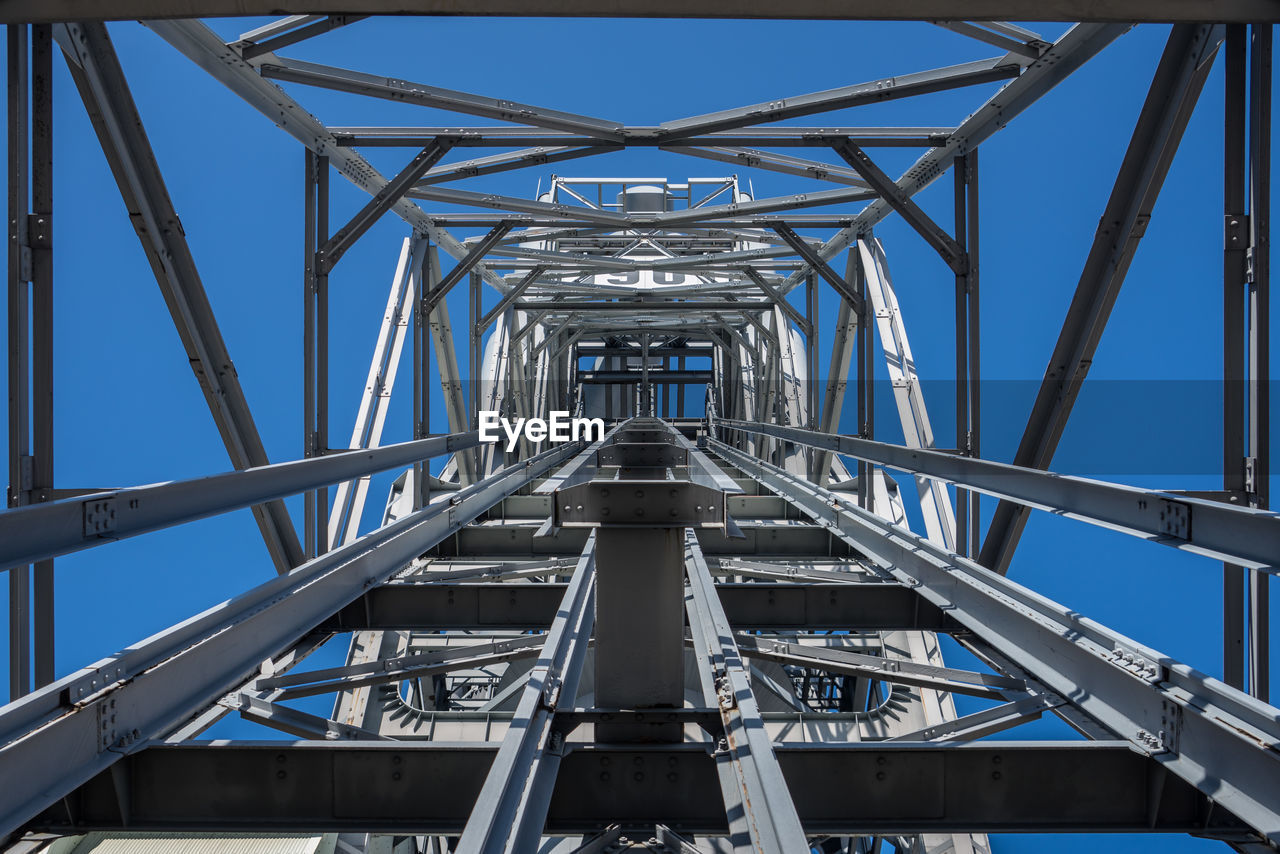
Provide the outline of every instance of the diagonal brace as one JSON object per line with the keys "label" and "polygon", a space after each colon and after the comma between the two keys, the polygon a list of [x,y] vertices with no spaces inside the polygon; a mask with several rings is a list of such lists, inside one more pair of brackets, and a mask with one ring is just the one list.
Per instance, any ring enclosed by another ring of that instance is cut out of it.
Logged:
{"label": "diagonal brace", "polygon": [[845,279],[835,272],[826,261],[821,258],[817,251],[806,242],[792,229],[784,223],[780,221],[772,224],[772,228],[795,250],[798,255],[817,272],[861,315],[865,309],[863,298]]}
{"label": "diagonal brace", "polygon": [[884,198],[885,202],[902,216],[942,257],[951,268],[958,273],[963,273],[966,265],[964,248],[931,219],[889,176],[880,169],[862,149],[848,139],[835,142],[833,149],[847,162]]}
{"label": "diagonal brace", "polygon": [[328,272],[354,243],[384,214],[388,212],[421,177],[446,154],[453,144],[449,138],[436,137],[421,150],[419,154],[370,199],[360,211],[331,237],[318,252],[317,266],[321,272]]}

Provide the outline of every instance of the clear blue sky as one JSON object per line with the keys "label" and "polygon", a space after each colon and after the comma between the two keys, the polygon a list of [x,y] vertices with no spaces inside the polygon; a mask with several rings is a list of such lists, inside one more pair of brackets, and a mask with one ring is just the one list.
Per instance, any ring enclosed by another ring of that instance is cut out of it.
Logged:
{"label": "clear blue sky", "polygon": [[[373,19],[283,52],[288,55],[642,125],[987,56],[996,50],[927,24],[681,21],[442,19]],[[74,88],[59,58],[56,67],[56,468],[59,487],[108,487],[194,477],[230,466]],[[111,31],[271,460],[295,459],[301,452],[302,147],[140,25],[122,22]],[[1113,381],[1086,389],[1060,449],[1057,468],[1168,488],[1216,488],[1220,437],[1215,380],[1221,373],[1221,157],[1222,73],[1210,77],[1094,361],[1091,379]],[[985,144],[981,152],[983,377],[989,384],[985,455],[1011,458],[1168,30],[1145,26],[1129,33]],[[272,569],[248,510],[58,559],[58,675],[75,669],[271,577]],[[1214,675],[1221,672],[1221,573],[1217,563],[1036,512],[1022,541],[1011,575],[1063,603]],[[388,216],[342,259],[332,277],[332,436],[335,446],[348,437],[405,225]],[[950,444],[952,402],[944,383],[953,371],[953,279],[945,266],[909,228],[892,216],[876,230],[883,240],[922,378],[939,381],[929,402],[940,444]],[[947,125],[956,124],[996,88],[992,85],[798,120],[798,124]],[[491,123],[357,96],[289,87],[309,110],[331,125]],[[644,149],[555,166],[565,175],[724,176],[734,167]],[[995,838],[996,851],[1194,851],[1217,845],[1184,837],[1005,837]],[[528,197],[553,169],[534,169],[476,180],[465,186]],[[814,189],[814,181],[739,169],[760,198]],[[952,189],[949,175],[917,198],[940,223],[950,225]],[[364,201],[362,194],[335,176],[332,194],[335,226]],[[384,443],[410,438],[409,399],[401,395],[392,404]],[[888,173],[900,174],[916,153],[872,150]],[[365,528],[378,518],[390,475],[374,479]],[[878,436],[901,438],[887,397],[878,408]],[[411,152],[373,150],[371,158],[384,172],[395,172]],[[229,40],[260,22],[220,19],[213,27]],[[822,340],[826,351],[837,298],[824,292]],[[1018,730],[1018,737],[1056,737],[1062,729],[1049,722]],[[226,733],[262,737],[263,730],[229,725]],[[1037,30],[1052,40],[1065,28],[1046,24]],[[437,399],[433,429],[446,429]],[[461,288],[453,310],[466,314]]]}

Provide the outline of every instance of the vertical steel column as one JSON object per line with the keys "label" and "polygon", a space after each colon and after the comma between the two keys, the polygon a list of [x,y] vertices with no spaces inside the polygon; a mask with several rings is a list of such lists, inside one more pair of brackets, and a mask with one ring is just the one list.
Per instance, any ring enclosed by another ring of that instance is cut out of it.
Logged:
{"label": "vertical steel column", "polygon": [[[52,41],[50,25],[34,25],[31,31],[31,169],[32,213],[28,216],[27,237],[30,254],[32,293],[32,317],[31,346],[32,480],[33,500],[39,502],[52,500],[54,486],[53,375],[54,353],[52,214],[53,210],[52,71]],[[33,583],[33,612],[34,636],[33,683],[38,688],[54,681],[54,560],[45,560],[35,563]]]}
{"label": "vertical steel column", "polygon": [[[1272,45],[1272,24],[1251,24],[1250,117],[1249,124],[1251,267],[1249,290],[1249,449],[1251,464],[1250,478],[1253,505],[1260,508],[1269,507],[1269,342],[1270,312],[1269,289],[1269,243]],[[1269,700],[1269,575],[1254,569],[1250,572],[1249,619],[1249,688],[1252,695],[1264,701]]]}
{"label": "vertical steel column", "polygon": [[[686,389],[685,385],[680,384],[676,384],[673,390],[676,396],[675,418],[684,418],[684,404]],[[676,360],[676,370],[682,373],[685,370],[686,360],[684,356],[679,356]]]}
{"label": "vertical steel column", "polygon": [[[596,559],[597,575],[595,643],[595,706],[608,709],[678,708],[683,705],[684,669],[683,620],[684,528],[647,528],[602,526],[596,529]],[[680,742],[681,724],[597,723],[596,741],[606,742],[648,740]]]}
{"label": "vertical steel column", "polygon": [[[470,430],[478,429],[479,412],[478,407],[481,396],[481,367],[480,334],[478,326],[482,313],[480,307],[480,276],[472,272],[469,276],[469,321],[468,325],[469,345],[469,367],[470,389],[468,396]],[[482,468],[484,457],[479,447],[467,453],[472,454],[478,479],[487,476],[487,472]]]}
{"label": "vertical steel column", "polygon": [[[873,324],[872,309],[868,300],[866,276],[860,253],[854,245],[850,250],[854,267],[855,290],[862,301],[862,308],[857,317],[857,350],[856,369],[858,436],[869,439],[874,438],[874,393]],[[872,476],[872,464],[858,460],[858,504],[865,509],[872,509],[872,492],[870,484]],[[870,233],[859,238],[870,239]]]}
{"label": "vertical steel column", "polygon": [[[315,393],[315,314],[316,190],[318,165],[315,153],[310,148],[304,148],[304,231],[303,248],[304,266],[303,291],[303,454],[306,459],[314,456]],[[304,519],[303,546],[306,559],[315,558],[317,537],[316,514],[317,493],[313,490],[304,492]]]}
{"label": "vertical steel column", "polygon": [[[980,349],[980,290],[979,192],[978,151],[976,147],[967,154],[968,174],[967,178],[968,198],[967,244],[968,270],[968,322],[969,366],[968,371],[969,433],[967,446],[970,456],[981,457],[980,434],[981,390]],[[980,542],[980,493],[971,492],[969,498],[970,528],[969,532],[970,556],[976,555]]]}
{"label": "vertical steel column", "polygon": [[[968,455],[967,444],[969,418],[968,399],[968,326],[967,309],[968,303],[967,262],[959,266],[955,274],[955,367],[956,381],[955,394],[956,444],[957,454]],[[967,242],[967,160],[965,155],[957,155],[954,160],[954,222],[955,240],[962,248]],[[956,552],[962,555],[969,556],[969,490],[955,486]]]}
{"label": "vertical steel column", "polygon": [[[8,282],[9,342],[9,506],[19,506],[53,499],[53,416],[52,99],[52,43],[49,25],[12,25],[8,28],[9,212],[9,278]],[[15,699],[54,680],[54,562],[46,559],[32,566],[13,567],[9,572],[10,604],[10,699]]]}
{"label": "vertical steel column", "polygon": [[[1249,233],[1245,191],[1247,172],[1246,135],[1246,25],[1228,25],[1226,32],[1223,203],[1224,207],[1223,328],[1223,488],[1228,501],[1245,495],[1245,348],[1243,338],[1246,323],[1244,302],[1247,274],[1247,252]],[[1246,665],[1245,637],[1245,569],[1239,566],[1223,563],[1223,681],[1234,687],[1244,689]]]}
{"label": "vertical steel column", "polygon": [[[423,262],[418,274],[418,292],[415,296],[413,318],[413,423],[412,432],[415,439],[427,438],[430,434],[430,404],[431,334],[430,325],[423,309],[424,299],[431,285],[430,270],[431,248],[429,244],[423,255]],[[414,465],[415,510],[428,502],[430,472],[428,463],[422,462]],[[427,240],[427,236],[423,235],[418,239]]]}
{"label": "vertical steel column", "polygon": [[[328,238],[329,218],[329,180],[328,159],[307,149],[305,154],[304,239],[304,324],[303,347],[304,369],[304,454],[308,458],[324,455],[328,447],[328,301],[327,297],[328,271],[319,253]],[[328,489],[323,488],[305,493],[304,545],[308,556],[312,557],[327,551],[328,509]]]}
{"label": "vertical steel column", "polygon": [[[30,456],[29,311],[28,268],[25,264],[28,199],[28,26],[11,24],[7,28],[7,75],[9,252],[7,289],[9,429],[9,476],[8,505],[12,507],[28,503],[32,476]],[[25,565],[9,569],[9,646],[10,700],[16,700],[30,691],[30,567]]]}

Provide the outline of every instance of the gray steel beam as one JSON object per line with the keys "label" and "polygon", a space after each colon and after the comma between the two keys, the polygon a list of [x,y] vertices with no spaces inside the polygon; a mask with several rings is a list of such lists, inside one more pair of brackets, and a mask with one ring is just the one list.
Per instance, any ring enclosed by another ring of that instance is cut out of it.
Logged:
{"label": "gray steel beam", "polygon": [[274,57],[259,64],[257,69],[263,77],[424,106],[550,129],[581,133],[595,139],[614,142],[622,142],[622,125],[616,122],[554,110],[381,76],[292,59]]}
{"label": "gray steel beam", "polygon": [[744,472],[772,488],[903,583],[913,585],[924,599],[935,604],[1037,683],[1159,763],[1162,768],[1193,785],[1250,826],[1273,847],[1280,839],[1280,802],[1273,782],[1280,771],[1280,755],[1269,746],[1280,740],[1280,711],[1089,619],[889,521],[851,504],[848,500],[712,439],[711,449]]}
{"label": "gray steel beam", "polygon": [[471,273],[493,246],[512,228],[512,224],[502,222],[490,230],[481,241],[469,249],[467,253],[438,283],[434,283],[429,293],[422,295],[422,312],[429,313],[441,304],[451,289],[464,277]]}
{"label": "gray steel beam", "polygon": [[916,449],[854,437],[833,435],[778,425],[720,419],[716,423],[724,428],[777,437],[795,443],[841,453],[903,471],[934,478],[1027,506],[1136,536],[1196,554],[1235,561],[1271,573],[1280,573],[1280,514],[1265,510],[1234,506],[1184,495],[1109,483],[927,449]]}
{"label": "gray steel beam", "polygon": [[0,564],[4,565],[65,554],[290,495],[321,486],[361,477],[478,445],[478,432],[441,436],[370,449],[335,452],[326,456],[274,464],[182,481],[102,492],[14,510],[0,515]]}
{"label": "gray steel beam", "polygon": [[[804,0],[784,6],[765,0],[695,0],[532,0],[474,0],[464,8],[451,0],[370,0],[360,8],[368,13],[442,15],[573,17],[757,18],[768,19],[974,21],[1098,21],[1154,23],[1213,21],[1280,21],[1280,11],[1273,0],[1222,0],[1208,10],[1199,0],[1042,0],[904,0],[889,8],[876,0],[854,0],[835,7],[823,0]],[[0,8],[0,23],[87,20],[111,20],[266,15],[289,13],[345,13],[351,8],[341,0],[11,0]]]}
{"label": "gray steel beam", "polygon": [[512,722],[481,787],[464,830],[454,849],[461,854],[480,854],[484,852],[519,852],[535,850],[542,835],[558,771],[565,753],[564,734],[556,730],[556,712],[562,705],[572,709],[596,617],[597,573],[594,537],[589,539],[546,637],[542,651],[531,670]]}
{"label": "gray steel beam", "polygon": [[951,693],[990,698],[1002,698],[1009,692],[1026,692],[1026,682],[1015,678],[905,661],[834,648],[812,646],[775,639],[768,639],[740,633],[736,638],[740,653],[750,658],[857,676]]}
{"label": "gray steel beam", "polygon": [[734,147],[707,147],[663,145],[663,150],[695,157],[786,174],[802,176],[866,189],[871,188],[855,171],[832,164],[823,163],[763,150]]}
{"label": "gray steel beam", "polygon": [[322,694],[352,690],[361,687],[384,684],[500,663],[537,654],[543,647],[543,636],[522,636],[511,640],[457,647],[375,661],[364,664],[343,666],[314,671],[296,672],[257,680],[254,685],[260,689],[277,689],[280,701]]}
{"label": "gray steel beam", "polygon": [[[837,139],[847,138],[865,147],[928,147],[944,145],[954,127],[804,127],[765,125],[703,135],[681,140],[681,146],[827,147]],[[453,137],[457,147],[494,147],[600,145],[599,140],[588,136],[531,131],[525,128],[504,126],[477,127],[336,126],[329,128],[341,146],[420,147],[428,138],[446,134]],[[626,146],[663,146],[658,126],[627,126],[623,130]],[[780,157],[769,152],[770,159]]]}
{"label": "gray steel beam", "polygon": [[562,146],[539,146],[511,152],[438,166],[431,169],[418,181],[416,186],[424,186],[543,165],[586,157],[618,150],[621,146],[611,145],[595,145],[582,147]]}
{"label": "gray steel beam", "polygon": [[742,272],[755,283],[766,296],[773,301],[802,332],[807,336],[811,335],[813,327],[809,320],[790,304],[786,297],[764,278],[758,271],[751,267],[743,267]]}
{"label": "gray steel beam", "polygon": [[659,126],[658,138],[666,143],[715,132],[843,109],[1018,77],[1021,67],[1001,56],[948,67],[915,72],[810,94],[781,98],[768,102],[682,119],[665,122]]}
{"label": "gray steel beam", "polygon": [[685,530],[684,562],[688,588],[687,613],[705,706],[719,709],[725,733],[716,747],[715,758],[733,849],[769,854],[773,852],[801,851],[808,846],[794,801],[762,719],[751,686],[751,679],[693,530]]}
{"label": "gray steel beam", "polygon": [[436,163],[441,159],[451,146],[448,138],[439,138],[431,141],[404,167],[382,187],[375,192],[370,200],[344,225],[327,240],[318,252],[317,264],[326,274],[354,243],[402,198],[406,191]]}
{"label": "gray steel beam", "polygon": [[326,619],[508,495],[567,459],[578,447],[568,443],[496,474],[455,494],[450,502],[434,504],[240,595],[116,655],[59,680],[0,710],[0,768],[21,776],[22,784],[0,786],[0,840],[28,822],[32,817],[142,745],[182,725],[261,668],[263,662],[284,651]]}
{"label": "gray steel beam", "polygon": [[[1163,776],[1157,764],[1117,742],[1010,741],[949,745],[871,742],[834,745],[778,745],[775,749],[807,834],[840,834],[995,831],[1018,832],[1185,832],[1242,839],[1241,824],[1182,780]],[[102,774],[81,787],[66,803],[43,814],[33,827],[60,833],[129,829],[181,832],[235,828],[281,832],[353,831],[456,834],[465,824],[500,747],[494,744],[299,741],[194,743],[153,746],[122,760],[124,796],[118,803],[111,774]],[[724,834],[727,830],[712,759],[703,744],[578,747],[565,755],[551,795],[546,832],[559,835],[593,833],[611,822],[652,827],[656,815],[688,834]],[[235,789],[216,799],[207,796],[208,779],[235,779]],[[343,803],[343,815],[334,815],[333,803]],[[856,783],[861,796],[849,796]]]}
{"label": "gray steel beam", "polygon": [[[978,146],[1130,28],[1126,24],[1086,23],[1073,26],[1038,60],[1029,65],[1020,76],[1003,87],[950,134],[942,145],[925,152],[896,183],[904,196],[910,198],[946,172],[956,155]],[[819,254],[829,261],[861,235],[865,234],[894,209],[882,198],[864,208],[851,223],[827,241]],[[782,290],[789,290],[802,282],[805,271],[801,270],[789,277]],[[1033,20],[1022,15],[1018,20]],[[1087,20],[1087,16],[1070,20]]]}
{"label": "gray steel beam", "polygon": [[[29,284],[30,270],[23,267],[24,251],[28,251],[30,158],[29,109],[30,88],[29,27],[13,23],[7,27],[7,116],[8,262],[6,286],[7,310],[8,474],[7,507],[18,507],[30,502],[33,483],[31,435],[30,320],[31,298]],[[31,689],[31,566],[23,565],[8,568],[8,594],[9,700],[16,700]]]}
{"label": "gray steel beam", "polygon": [[[1128,147],[1020,443],[1013,462],[1024,467],[1047,468],[1059,442],[1136,249],[1146,229],[1163,182],[1224,34],[1222,27],[1186,24],[1175,27],[1170,35]],[[981,549],[980,562],[1000,572],[1006,572],[1027,519],[1027,510],[1004,500],[997,507]]]}
{"label": "gray steel beam", "polygon": [[[1248,368],[1249,376],[1249,450],[1252,461],[1252,505],[1261,508],[1269,507],[1270,479],[1270,247],[1272,47],[1273,34],[1271,25],[1251,25],[1250,122],[1250,211],[1252,279],[1248,294],[1249,304]],[[1270,629],[1269,578],[1254,570],[1249,577],[1249,690],[1252,695],[1266,701],[1270,693]]]}
{"label": "gray steel beam", "polygon": [[[169,194],[104,24],[62,25],[54,34],[66,55],[70,69],[134,225],[233,465],[239,469],[268,465],[268,459]],[[278,573],[283,573],[304,561],[303,549],[284,503],[277,500],[252,509]]]}
{"label": "gray steel beam", "polygon": [[840,141],[832,147],[843,158],[870,184],[886,203],[896,211],[953,269],[960,269],[965,251],[963,247],[931,219],[894,180],[881,170],[861,148],[849,141]]}
{"label": "gray steel beam", "polygon": [[240,692],[224,703],[235,708],[244,719],[253,721],[302,739],[361,740],[388,741],[392,739],[370,730],[300,711],[273,701],[264,699],[250,692]]}
{"label": "gray steel beam", "polygon": [[1065,701],[1051,695],[1036,694],[936,724],[930,725],[918,730],[889,738],[887,742],[958,742],[975,740],[1040,718],[1043,712],[1063,705]]}
{"label": "gray steel beam", "polygon": [[633,312],[639,314],[654,312],[697,312],[756,313],[771,311],[774,307],[772,301],[698,301],[694,300],[674,301],[636,300],[601,302],[597,301],[528,301],[516,302],[513,307],[517,310],[528,311],[550,310],[554,313],[573,312]]}
{"label": "gray steel beam", "polygon": [[[335,169],[357,187],[368,193],[375,193],[387,183],[385,177],[357,152],[339,145],[323,125],[278,86],[263,77],[231,47],[225,44],[207,25],[197,20],[149,20],[144,23],[176,49],[310,150],[326,157]],[[460,259],[466,254],[465,248],[443,227],[439,227],[415,204],[403,198],[391,208],[412,227],[429,236],[432,241],[452,257]],[[480,265],[487,282],[501,289],[502,281],[498,275]]]}
{"label": "gray steel beam", "polygon": [[843,299],[851,304],[855,312],[860,314],[866,310],[861,295],[830,267],[828,263],[820,257],[816,249],[811,246],[783,221],[778,221],[770,225],[803,260],[824,278]]}
{"label": "gray steel beam", "polygon": [[[733,627],[743,630],[881,630],[920,629],[945,632],[952,627],[943,614],[912,591],[894,583],[849,580],[834,582],[781,582],[719,583],[716,590]],[[478,629],[509,629],[524,630],[549,627],[563,594],[563,585],[550,582],[534,584],[473,583],[397,583],[370,589],[360,600],[341,610],[323,625],[325,631]]]}
{"label": "gray steel beam", "polygon": [[266,54],[365,19],[368,15],[331,15],[314,21],[306,22],[301,26],[290,28],[286,31],[271,32],[267,27],[244,35],[233,44],[246,60]]}
{"label": "gray steel beam", "polygon": [[[1247,213],[1248,150],[1246,125],[1247,107],[1247,25],[1231,25],[1226,30],[1224,58],[1224,97],[1223,190],[1224,236],[1222,368],[1223,384],[1223,449],[1222,464],[1224,492],[1238,502],[1246,501],[1246,347],[1247,317],[1245,307],[1250,236]],[[1223,567],[1223,681],[1243,690],[1249,661],[1245,641],[1247,630],[1246,572],[1243,568],[1228,562]]]}

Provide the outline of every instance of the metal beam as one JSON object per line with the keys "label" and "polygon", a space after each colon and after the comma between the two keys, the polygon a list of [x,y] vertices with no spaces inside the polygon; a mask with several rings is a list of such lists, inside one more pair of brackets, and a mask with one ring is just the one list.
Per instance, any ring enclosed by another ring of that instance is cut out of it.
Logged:
{"label": "metal beam", "polygon": [[779,425],[720,419],[716,423],[727,429],[772,436],[806,446],[825,449],[914,474],[934,478],[1030,507],[1147,539],[1171,547],[1280,574],[1280,513],[1255,508],[1239,507],[1185,495],[1082,478],[932,450],[907,447],[854,437],[827,434]]}
{"label": "metal beam", "polygon": [[781,98],[768,102],[662,123],[657,137],[665,143],[709,133],[826,112],[1007,79],[1018,76],[1021,66],[1000,57],[901,75],[804,95]]}
{"label": "metal beam", "polygon": [[555,716],[562,704],[572,709],[595,620],[596,583],[595,544],[593,536],[587,544],[570,581],[537,661],[531,669],[513,721],[493,761],[455,850],[462,854],[530,851],[538,846],[548,814],[554,786],[564,753],[564,733],[557,731]]}
{"label": "metal beam", "polygon": [[777,221],[770,226],[800,255],[802,259],[823,277],[843,299],[852,305],[855,312],[861,314],[865,309],[864,302],[860,294],[832,269],[828,263],[820,257],[816,249],[811,246],[783,221]]}
{"label": "metal beam", "polygon": [[373,196],[350,220],[328,239],[318,252],[317,264],[325,272],[329,272],[346,251],[386,213],[398,202],[412,185],[448,152],[451,147],[448,138],[438,138],[430,142],[398,173],[376,192]]}
{"label": "metal beam", "polygon": [[[920,629],[946,632],[951,625],[940,611],[920,600],[914,591],[893,583],[852,579],[848,581],[807,583],[781,582],[719,583],[716,590],[733,628],[744,630],[881,630]],[[550,626],[563,595],[563,585],[550,582],[534,584],[472,583],[396,583],[369,590],[361,599],[338,612],[322,626],[326,631],[478,629],[493,630],[504,629],[527,630]]]}
{"label": "metal beam", "polygon": [[685,571],[689,592],[686,605],[704,704],[719,709],[725,734],[716,747],[715,759],[733,847],[767,854],[802,850],[808,846],[792,795],[789,790],[751,688],[751,680],[693,530],[685,530]]}
{"label": "metal beam", "polygon": [[[1185,832],[1242,839],[1243,826],[1223,809],[1122,742],[1009,741],[952,745],[871,742],[834,745],[779,745],[774,748],[806,833],[851,835],[932,832],[1077,832],[1086,827],[1118,832]],[[299,832],[340,831],[457,834],[470,814],[500,747],[496,744],[298,741],[166,744],[133,753],[122,761],[124,796],[118,801],[110,772],[88,781],[63,805],[42,814],[32,828],[64,834],[127,829],[199,832],[210,827]],[[687,834],[724,835],[727,829],[713,761],[705,744],[578,747],[564,757],[551,795],[546,832],[557,835],[591,834],[612,821],[640,827],[660,815]],[[234,779],[237,786],[216,800],[207,796],[209,779]],[[864,795],[850,798],[850,782],[857,782]],[[333,803],[343,803],[343,815],[334,816]]]}
{"label": "metal beam", "polygon": [[[67,57],[67,62],[162,293],[233,465],[239,469],[263,466],[269,462],[251,412],[215,318],[184,233],[105,26],[91,23],[62,25],[54,34]],[[285,505],[279,500],[254,507],[254,515],[278,573],[285,573],[304,560],[303,549]]]}
{"label": "metal beam", "polygon": [[[784,6],[763,0],[610,0],[473,0],[463,9],[451,0],[370,0],[360,8],[372,14],[473,15],[477,16],[735,18],[841,20],[1000,21],[1098,21],[1152,23],[1215,21],[1247,22],[1280,20],[1280,12],[1272,0],[1221,0],[1208,11],[1199,0],[1109,0],[1105,4],[1087,0],[971,0],[959,3],[948,0],[904,0],[888,8],[876,0],[855,0],[833,7],[823,0],[803,0]],[[0,23],[271,15],[286,13],[345,13],[351,4],[342,0],[11,0],[0,8]]]}
{"label": "metal beam", "polygon": [[849,141],[840,141],[833,146],[834,150],[860,174],[893,209],[937,251],[948,265],[954,269],[960,269],[965,249],[931,219],[861,148]]}
{"label": "metal beam", "polygon": [[455,493],[450,502],[436,503],[204,612],[114,656],[59,680],[0,710],[0,767],[20,770],[24,785],[0,787],[0,840],[145,742],[177,728],[258,671],[265,661],[283,652],[327,618],[508,495],[567,459],[578,447],[567,443]]}
{"label": "metal beam", "polygon": [[616,122],[554,110],[376,75],[297,60],[274,57],[259,64],[258,69],[263,77],[435,108],[538,127],[584,134],[595,139],[614,142],[622,142],[622,125]]}
{"label": "metal beam", "polygon": [[23,508],[0,514],[0,566],[65,554],[290,495],[310,489],[383,471],[478,445],[478,431],[441,436],[365,450],[340,451],[325,456],[275,464],[182,481],[110,491]]}
{"label": "metal beam", "polygon": [[[1114,185],[1013,462],[1024,467],[1047,468],[1051,462],[1129,266],[1146,229],[1163,182],[1224,35],[1223,27],[1185,24],[1175,27],[1171,32]],[[1006,572],[1027,519],[1027,511],[1006,501],[997,506],[980,553],[981,563],[1002,573]]]}
{"label": "metal beam", "polygon": [[808,516],[819,521],[905,585],[910,585],[1037,683],[1159,763],[1161,767],[1194,786],[1255,829],[1270,845],[1280,841],[1280,806],[1272,784],[1280,770],[1280,755],[1269,747],[1280,740],[1280,711],[1047,599],[1010,580],[855,505],[844,498],[712,439],[711,450],[784,496]]}
{"label": "metal beam", "polygon": [[[422,312],[429,313],[442,304],[449,292],[462,278],[471,273],[484,257],[512,227],[511,223],[501,222],[489,231],[481,241],[469,249],[468,253],[437,283],[422,297]],[[472,365],[473,370],[478,366]]]}
{"label": "metal beam", "polygon": [[[896,182],[903,195],[910,198],[945,173],[956,156],[978,146],[1130,28],[1129,24],[1084,23],[1072,27],[1041,57],[1026,68],[1020,76],[1003,87],[950,134],[942,145],[925,152]],[[853,222],[828,240],[819,253],[829,261],[861,235],[866,234],[894,209],[882,199],[869,205],[856,216]],[[788,291],[802,282],[807,270],[800,270],[790,276],[782,289]],[[1095,20],[1086,15],[1068,20]],[[1016,16],[1014,20],[1034,20],[1025,16]],[[987,19],[979,15],[970,19]]]}

